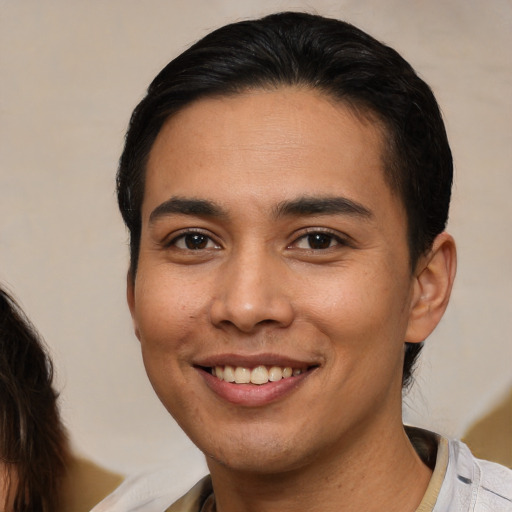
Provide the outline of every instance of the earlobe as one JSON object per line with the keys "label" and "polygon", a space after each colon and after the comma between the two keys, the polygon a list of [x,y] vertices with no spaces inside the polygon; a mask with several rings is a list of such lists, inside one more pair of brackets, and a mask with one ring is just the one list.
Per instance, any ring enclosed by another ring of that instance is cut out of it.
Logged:
{"label": "earlobe", "polygon": [[132,272],[128,272],[127,277],[127,286],[126,291],[127,301],[132,318],[133,326],[136,337],[140,340],[140,334],[137,323],[135,313],[135,284],[134,279],[131,273]]}
{"label": "earlobe", "polygon": [[430,251],[419,260],[416,271],[412,301],[405,341],[412,343],[418,343],[424,341],[435,328],[441,319],[448,304],[456,271],[456,247],[452,236],[444,232],[436,237]]}

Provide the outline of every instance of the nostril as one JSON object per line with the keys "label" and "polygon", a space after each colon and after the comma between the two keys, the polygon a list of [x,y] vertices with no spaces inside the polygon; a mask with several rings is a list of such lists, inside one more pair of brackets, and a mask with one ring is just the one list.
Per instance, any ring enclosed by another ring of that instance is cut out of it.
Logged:
{"label": "nostril", "polygon": [[276,320],[269,319],[265,319],[258,322],[257,325],[268,325],[276,323]]}

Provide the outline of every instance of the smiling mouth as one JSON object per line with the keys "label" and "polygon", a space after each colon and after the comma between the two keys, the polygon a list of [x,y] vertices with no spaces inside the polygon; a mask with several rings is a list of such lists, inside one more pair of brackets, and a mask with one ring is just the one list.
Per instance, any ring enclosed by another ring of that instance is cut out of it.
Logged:
{"label": "smiling mouth", "polygon": [[276,382],[285,379],[296,377],[316,367],[291,368],[293,367],[267,366],[262,365],[251,368],[237,366],[226,365],[224,366],[216,366],[203,369],[210,373],[220,380],[230,383],[239,384],[249,384],[262,385],[271,382]]}

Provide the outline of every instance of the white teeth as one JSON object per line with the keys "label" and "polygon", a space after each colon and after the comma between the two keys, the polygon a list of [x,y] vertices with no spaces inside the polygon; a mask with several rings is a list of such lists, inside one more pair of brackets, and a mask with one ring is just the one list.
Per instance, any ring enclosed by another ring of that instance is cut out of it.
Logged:
{"label": "white teeth", "polygon": [[235,375],[234,370],[232,366],[227,365],[224,367],[224,371],[223,380],[225,380],[227,382],[235,382]]}
{"label": "white teeth", "polygon": [[234,374],[235,379],[235,383],[240,384],[246,383],[250,383],[251,379],[251,372],[249,369],[242,367],[236,367]]}
{"label": "white teeth", "polygon": [[283,376],[283,371],[280,367],[272,366],[268,372],[268,377],[269,381],[273,382],[281,380]]}
{"label": "white teeth", "polygon": [[283,369],[283,373],[282,377],[284,378],[287,378],[292,376],[292,368],[290,367],[286,367]]}
{"label": "white teeth", "polygon": [[306,371],[306,368],[297,368],[273,366],[269,368],[263,365],[258,366],[252,369],[244,367],[235,367],[228,365],[224,366],[215,366],[212,370],[212,374],[221,380],[232,383],[241,384],[246,384],[250,383],[260,385],[270,382],[274,382],[294,376],[300,375]]}
{"label": "white teeth", "polygon": [[256,384],[264,384],[268,382],[269,380],[269,375],[267,370],[265,366],[259,366],[255,368],[254,368],[251,373],[251,383]]}

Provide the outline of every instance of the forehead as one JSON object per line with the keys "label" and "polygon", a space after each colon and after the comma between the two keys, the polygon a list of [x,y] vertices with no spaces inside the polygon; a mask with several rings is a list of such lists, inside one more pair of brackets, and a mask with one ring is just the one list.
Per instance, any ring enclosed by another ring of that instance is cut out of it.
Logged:
{"label": "forehead", "polygon": [[167,120],[160,132],[149,155],[146,178],[146,190],[165,200],[165,194],[180,195],[216,195],[221,200],[244,195],[261,200],[262,196],[269,200],[298,195],[325,194],[337,187],[337,192],[348,196],[364,192],[376,195],[390,193],[384,175],[384,131],[382,125],[374,118],[315,90],[291,88],[281,88],[274,90],[257,90],[235,95],[202,99],[194,102]]}

